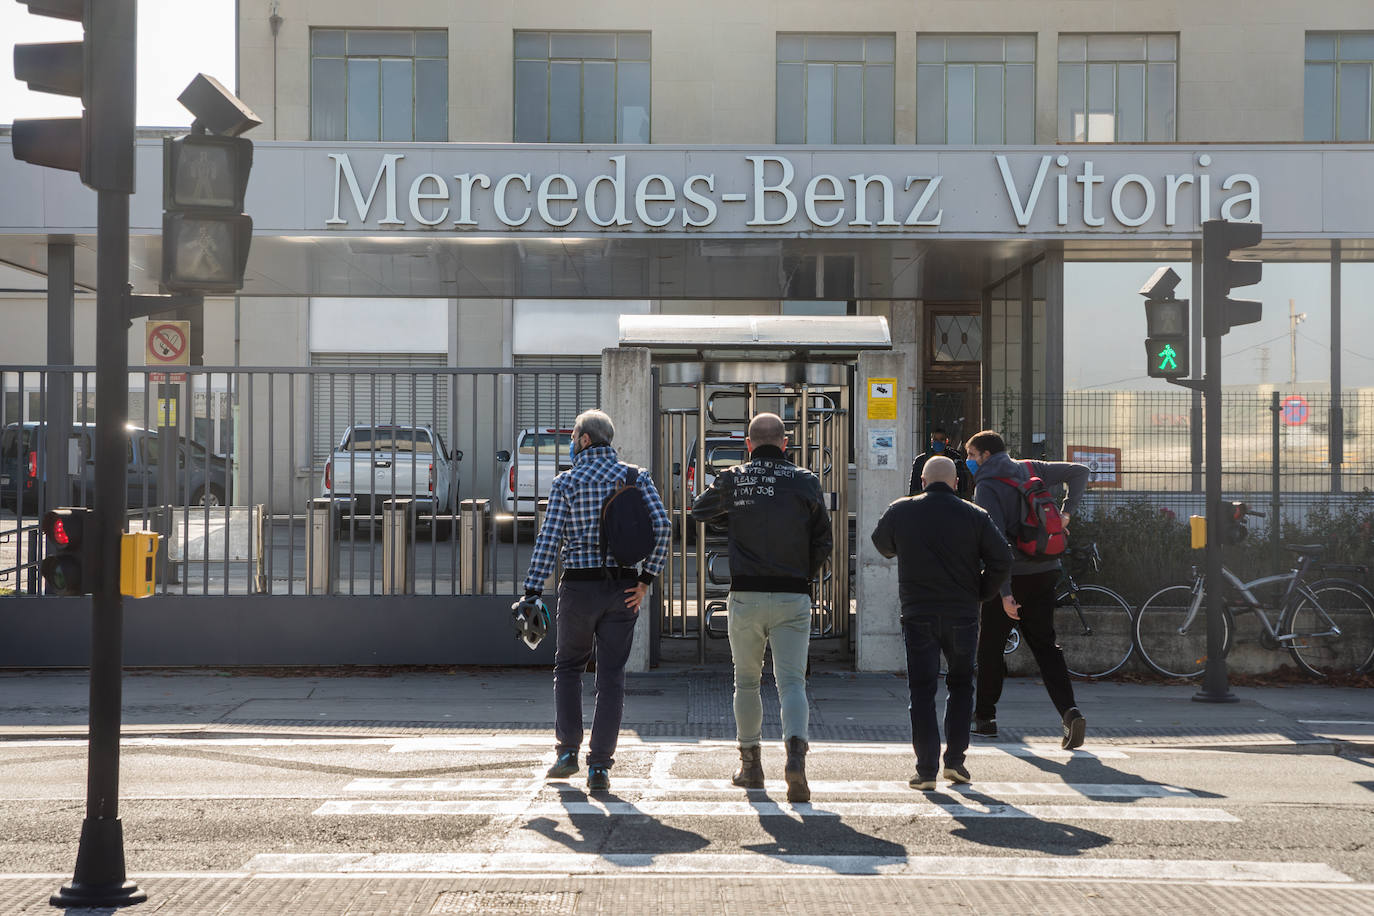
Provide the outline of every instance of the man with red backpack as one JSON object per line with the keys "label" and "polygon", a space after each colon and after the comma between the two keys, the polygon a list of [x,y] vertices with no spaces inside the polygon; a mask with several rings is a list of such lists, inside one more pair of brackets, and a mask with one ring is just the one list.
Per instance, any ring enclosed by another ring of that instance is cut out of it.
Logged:
{"label": "man with red backpack", "polygon": [[[1014,461],[1007,452],[1002,436],[986,429],[972,436],[967,442],[968,466],[974,476],[974,503],[986,510],[1014,549],[1010,579],[1002,587],[1000,597],[982,604],[977,655],[977,684],[972,735],[994,739],[997,735],[995,709],[1002,692],[1004,673],[1003,648],[1012,627],[1017,627],[1034,655],[1047,691],[1060,714],[1063,728],[1062,746],[1070,750],[1083,744],[1086,720],[1076,705],[1072,684],[1053,626],[1055,588],[1061,573],[1060,557],[1065,549],[1068,523],[1085,490],[1091,470],[1085,465],[1072,462]],[[1062,484],[1068,488],[1062,506],[1057,505],[1048,489]]]}

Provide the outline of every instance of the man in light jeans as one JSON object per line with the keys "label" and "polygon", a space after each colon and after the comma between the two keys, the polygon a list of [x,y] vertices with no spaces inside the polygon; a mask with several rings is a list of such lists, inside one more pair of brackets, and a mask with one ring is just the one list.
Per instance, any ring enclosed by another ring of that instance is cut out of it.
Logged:
{"label": "man in light jeans", "polygon": [[806,802],[811,797],[805,774],[809,713],[805,682],[811,624],[811,585],[832,549],[830,518],[816,475],[791,463],[786,457],[787,438],[783,422],[776,414],[762,413],[752,419],[745,442],[750,462],[724,470],[694,502],[691,516],[698,522],[728,521],[731,590],[728,598],[729,636],[735,675],[734,710],[742,764],[731,781],[742,788],[763,789],[761,675],[765,646],[771,646],[775,679],[781,704],[783,736],[787,754],[784,772],[789,802]]}

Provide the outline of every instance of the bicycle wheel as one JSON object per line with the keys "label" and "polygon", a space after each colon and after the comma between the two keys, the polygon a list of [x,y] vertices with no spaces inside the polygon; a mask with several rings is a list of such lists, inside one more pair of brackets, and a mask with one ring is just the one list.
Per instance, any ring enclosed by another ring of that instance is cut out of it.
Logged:
{"label": "bicycle wheel", "polygon": [[1310,584],[1306,594],[1281,626],[1281,639],[1297,664],[1313,676],[1321,677],[1364,670],[1374,659],[1374,605],[1368,592],[1356,582],[1337,579],[1326,579]]}
{"label": "bicycle wheel", "polygon": [[1118,670],[1125,664],[1134,648],[1133,633],[1134,616],[1128,603],[1120,595],[1109,589],[1092,584],[1061,592],[1056,598],[1053,621],[1055,633],[1070,673],[1079,676],[1094,678],[1107,676]]}
{"label": "bicycle wheel", "polygon": [[[1145,601],[1136,616],[1134,624],[1135,645],[1145,663],[1156,672],[1167,677],[1190,678],[1199,676],[1204,670],[1207,657],[1207,626],[1204,601],[1189,620],[1194,594],[1191,586],[1172,586],[1160,590]],[[1223,616],[1224,631],[1223,650],[1230,645],[1231,616],[1228,610]]]}

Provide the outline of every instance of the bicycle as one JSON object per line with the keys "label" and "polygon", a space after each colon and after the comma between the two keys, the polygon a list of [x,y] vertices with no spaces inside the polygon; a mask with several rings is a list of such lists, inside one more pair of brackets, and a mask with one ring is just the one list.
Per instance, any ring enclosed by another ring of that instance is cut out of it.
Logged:
{"label": "bicycle", "polygon": [[1095,542],[1084,547],[1070,548],[1055,600],[1053,626],[1070,674],[1090,678],[1101,678],[1118,671],[1129,659],[1134,649],[1135,616],[1129,601],[1114,591],[1101,585],[1079,585],[1071,568],[1076,564],[1090,564],[1095,572],[1101,569],[1101,557]]}
{"label": "bicycle", "polygon": [[[1259,644],[1267,649],[1286,649],[1300,668],[1315,677],[1369,670],[1374,660],[1374,596],[1357,581],[1328,577],[1308,583],[1305,575],[1323,551],[1322,545],[1284,545],[1299,558],[1297,567],[1285,573],[1264,576],[1245,583],[1223,565],[1222,572],[1226,586],[1226,600],[1223,606],[1223,657],[1231,650],[1235,613],[1253,612],[1260,624]],[[1191,584],[1165,587],[1146,599],[1135,618],[1134,643],[1146,665],[1166,677],[1193,678],[1204,672],[1207,655],[1207,632],[1205,604],[1205,574],[1193,567]],[[1237,515],[1262,515],[1241,505]],[[1280,600],[1267,602],[1261,596],[1281,594]],[[1267,611],[1276,612],[1276,623],[1271,624]]]}

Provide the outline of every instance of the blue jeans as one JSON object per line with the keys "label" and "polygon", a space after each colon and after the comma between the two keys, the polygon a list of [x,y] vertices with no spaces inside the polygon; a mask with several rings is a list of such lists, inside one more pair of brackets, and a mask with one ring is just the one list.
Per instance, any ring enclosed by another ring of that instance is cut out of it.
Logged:
{"label": "blue jeans", "polygon": [[560,581],[556,611],[556,640],[554,683],[556,712],[555,731],[558,752],[579,750],[583,738],[582,677],[594,650],[596,656],[595,705],[587,762],[589,766],[612,766],[623,714],[625,677],[625,667],[631,647],[637,614],[625,606],[625,591],[635,586],[635,580],[571,581]]}
{"label": "blue jeans", "polygon": [[728,635],[734,666],[734,707],[738,743],[742,746],[758,746],[761,742],[763,716],[760,689],[765,646],[771,646],[774,672],[781,708],[781,721],[784,740],[793,737],[808,738],[809,707],[805,691],[805,676],[811,627],[811,600],[808,594],[769,592],[732,592],[727,601],[729,617]]}
{"label": "blue jeans", "polygon": [[917,774],[924,778],[934,778],[938,769],[941,737],[935,703],[942,651],[948,666],[946,681],[948,692],[944,723],[946,747],[944,761],[946,766],[963,765],[970,740],[970,723],[974,698],[973,671],[978,639],[979,623],[977,617],[924,614],[913,617],[904,617],[902,623],[907,659],[907,672],[911,704],[912,739],[917,761]]}

